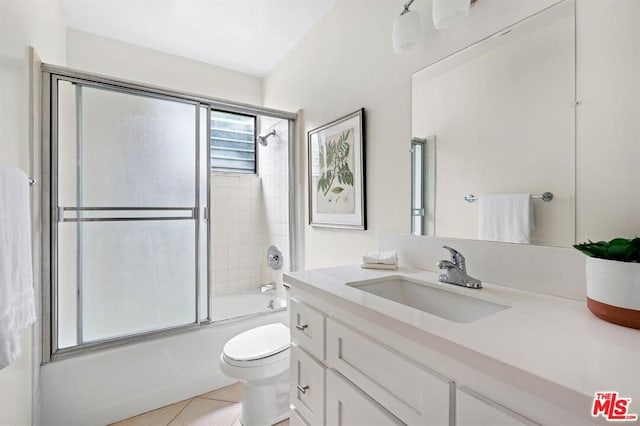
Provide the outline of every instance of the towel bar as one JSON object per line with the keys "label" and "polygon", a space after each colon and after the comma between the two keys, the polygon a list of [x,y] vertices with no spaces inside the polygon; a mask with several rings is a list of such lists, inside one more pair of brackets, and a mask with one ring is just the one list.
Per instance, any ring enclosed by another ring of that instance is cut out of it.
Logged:
{"label": "towel bar", "polygon": [[[531,195],[532,200],[533,199],[541,199],[546,202],[550,202],[554,197],[553,193],[549,192],[544,192],[543,194],[539,195]],[[469,194],[465,195],[464,200],[470,203],[474,202],[479,198],[472,194]]]}

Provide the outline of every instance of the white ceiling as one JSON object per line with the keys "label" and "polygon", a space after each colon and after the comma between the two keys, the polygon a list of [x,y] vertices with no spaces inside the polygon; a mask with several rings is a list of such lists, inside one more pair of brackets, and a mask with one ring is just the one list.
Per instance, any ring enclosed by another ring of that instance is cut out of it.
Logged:
{"label": "white ceiling", "polygon": [[265,76],[278,62],[331,8],[337,0],[61,0],[63,11],[68,27],[212,64],[253,75]]}

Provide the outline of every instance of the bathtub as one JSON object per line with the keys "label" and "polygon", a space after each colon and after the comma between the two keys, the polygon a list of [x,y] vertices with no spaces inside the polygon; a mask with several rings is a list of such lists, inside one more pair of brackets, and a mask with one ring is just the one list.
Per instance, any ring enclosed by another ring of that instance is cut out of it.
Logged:
{"label": "bathtub", "polygon": [[278,297],[272,289],[262,294],[254,292],[235,295],[216,296],[212,298],[211,303],[212,321],[216,322],[220,321],[240,319],[250,315],[261,314],[266,314],[286,308],[286,301]]}
{"label": "bathtub", "polygon": [[[285,302],[270,291],[264,294],[250,294],[216,297],[211,300],[215,321],[197,330],[48,363],[41,368],[41,420],[47,425],[105,425],[147,411],[189,398],[232,383],[219,369],[219,356],[225,343],[232,337],[253,327],[276,322],[289,323]],[[274,300],[274,309],[268,308],[270,300]],[[249,307],[255,311],[249,315]]]}

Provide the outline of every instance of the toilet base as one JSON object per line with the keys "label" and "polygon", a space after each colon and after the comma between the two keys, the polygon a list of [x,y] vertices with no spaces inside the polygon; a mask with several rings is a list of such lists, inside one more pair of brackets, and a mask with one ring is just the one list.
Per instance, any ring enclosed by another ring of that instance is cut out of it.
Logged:
{"label": "toilet base", "polygon": [[242,411],[240,417],[240,421],[243,426],[270,426],[283,420],[289,417],[289,370],[267,381],[253,381],[244,383]]}

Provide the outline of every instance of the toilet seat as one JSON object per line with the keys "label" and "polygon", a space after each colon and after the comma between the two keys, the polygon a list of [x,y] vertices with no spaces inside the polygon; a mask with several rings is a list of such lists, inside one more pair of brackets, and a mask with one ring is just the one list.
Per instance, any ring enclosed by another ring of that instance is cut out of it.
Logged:
{"label": "toilet seat", "polygon": [[223,353],[221,357],[222,361],[231,366],[247,368],[257,367],[264,366],[272,364],[277,363],[283,360],[288,364],[290,355],[290,349],[291,348],[287,347],[276,354],[271,355],[267,357],[249,361],[240,361],[230,358]]}
{"label": "toilet seat", "polygon": [[257,366],[271,364],[289,356],[290,335],[288,327],[281,323],[275,323],[258,327],[244,332],[229,340],[224,346],[222,353],[222,357],[224,361],[231,365],[243,367]]}

